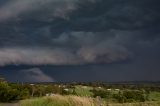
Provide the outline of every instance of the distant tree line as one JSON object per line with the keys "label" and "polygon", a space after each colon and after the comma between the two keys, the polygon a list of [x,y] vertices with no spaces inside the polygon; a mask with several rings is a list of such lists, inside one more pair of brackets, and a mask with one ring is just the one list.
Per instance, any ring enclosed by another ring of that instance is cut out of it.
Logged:
{"label": "distant tree line", "polygon": [[[146,85],[148,84],[140,85],[136,85],[114,84],[108,84],[95,82],[93,83],[69,83],[61,84],[63,83],[45,84],[24,84],[10,83],[6,82],[3,78],[0,78],[0,102],[9,102],[26,99],[34,97],[39,97],[44,96],[47,94],[52,94],[71,95],[75,95],[80,96],[76,93],[75,88],[75,86],[80,85],[85,86],[89,86],[93,88],[93,89],[89,91],[92,92],[94,97],[100,96],[102,98],[111,100],[115,101],[114,100],[121,103],[128,102],[135,102],[133,101],[143,102],[147,100],[148,100],[148,94],[152,91],[156,91],[160,92],[160,86],[158,85]],[[113,92],[106,90],[111,88],[112,89],[119,89],[119,91]],[[102,89],[96,89],[98,88],[104,88]],[[70,89],[70,91],[67,90]]]}
{"label": "distant tree line", "polygon": [[0,102],[10,102],[20,100],[27,99],[33,97],[39,97],[44,96],[48,93],[49,94],[53,93],[56,94],[62,94],[63,92],[62,87],[58,85],[54,85],[48,84],[49,85],[35,84],[36,85],[32,84],[21,84],[7,83],[4,79],[0,78]]}
{"label": "distant tree line", "polygon": [[93,93],[95,98],[96,97],[99,96],[99,97],[107,99],[113,101],[117,101],[119,103],[134,102],[144,102],[148,100],[147,92],[146,94],[144,91],[136,90],[127,90],[119,91],[115,93],[114,91],[101,90],[97,90],[95,89],[90,91],[94,92]]}

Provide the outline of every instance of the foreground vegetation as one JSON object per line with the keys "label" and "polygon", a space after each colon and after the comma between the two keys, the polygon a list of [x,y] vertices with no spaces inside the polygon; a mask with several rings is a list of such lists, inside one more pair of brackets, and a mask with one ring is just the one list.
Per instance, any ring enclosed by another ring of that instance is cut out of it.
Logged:
{"label": "foreground vegetation", "polygon": [[52,97],[46,97],[33,99],[31,100],[32,99],[21,101],[20,105],[23,106],[45,106],[43,105],[48,106],[94,106],[94,102],[93,99],[85,97],[71,96],[64,96],[56,95]]}
{"label": "foreground vegetation", "polygon": [[5,79],[0,79],[0,102],[5,103],[19,101],[21,106],[104,106],[108,105],[106,104],[111,104],[108,106],[160,106],[160,85],[158,84],[115,84],[93,83],[71,83],[61,84],[63,83],[37,84],[9,83],[4,80]]}
{"label": "foreground vegetation", "polygon": [[108,104],[104,101],[97,101],[97,99],[90,98],[86,97],[70,96],[64,96],[56,95],[52,97],[46,97],[33,99],[25,100],[20,102],[20,106],[108,106],[106,105],[111,106],[160,106],[160,102],[147,102],[131,103],[122,103],[124,104],[116,103],[108,103]]}

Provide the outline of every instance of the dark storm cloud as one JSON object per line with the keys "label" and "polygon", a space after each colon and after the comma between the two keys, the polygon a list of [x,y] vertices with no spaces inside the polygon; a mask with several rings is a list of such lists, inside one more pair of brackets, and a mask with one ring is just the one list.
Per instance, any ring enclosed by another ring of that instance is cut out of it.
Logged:
{"label": "dark storm cloud", "polygon": [[[128,59],[129,57],[132,53],[129,51],[127,49],[123,44],[122,42],[123,38],[118,35],[114,35],[114,31],[113,34],[113,38],[111,35],[110,37],[106,36],[107,34],[107,33],[102,33],[82,32],[73,32],[71,33],[64,33],[58,37],[56,38],[50,38],[50,45],[46,45],[46,47],[25,47],[27,46],[21,47],[5,47],[0,49],[0,65],[2,66],[10,64],[18,64],[39,65],[51,64],[56,65],[74,65],[81,64],[100,63],[109,63],[121,61]],[[108,33],[109,34],[112,34],[112,32]]]}
{"label": "dark storm cloud", "polygon": [[[81,31],[85,29],[85,30],[90,31],[105,31],[109,29],[128,30],[144,29],[147,28],[155,27],[159,26],[160,21],[159,18],[160,17],[159,12],[160,12],[159,5],[156,5],[160,3],[158,2],[160,1],[156,0],[153,2],[146,0],[137,1],[137,0],[133,2],[132,0],[124,1],[126,0],[99,0],[101,1],[96,0],[98,1],[96,3],[88,4],[81,4],[79,9],[75,10],[75,12],[74,13],[70,15],[70,20],[69,20],[62,22],[68,25],[67,28],[69,30],[74,30]],[[63,26],[59,25],[61,29],[61,26],[63,29]],[[67,26],[64,26],[64,30],[66,27]]]}
{"label": "dark storm cloud", "polygon": [[[2,6],[1,5],[0,12],[0,20],[3,21],[13,18],[17,18],[19,15],[24,14],[28,12],[34,11],[38,10],[37,11],[43,7],[43,9],[44,9],[51,10],[52,8],[52,12],[49,12],[53,18],[54,16],[58,16],[62,17],[65,16],[66,13],[74,9],[75,8],[74,6],[77,1],[78,0],[59,0],[61,1],[55,0],[44,0],[46,1],[40,0],[15,0],[13,1],[11,0],[9,1]],[[49,9],[46,6],[46,4],[49,8]]]}
{"label": "dark storm cloud", "polygon": [[[47,1],[39,0],[7,0],[9,1],[4,3],[0,7],[0,65],[3,66],[13,64],[41,65],[47,65],[45,64],[56,65],[64,65],[97,64],[104,63],[106,64],[111,63],[122,62],[131,59],[139,53],[138,51],[142,45],[147,52],[154,46],[158,50],[160,35],[159,27],[160,23],[160,13],[159,2],[160,1],[156,0],[152,2],[149,0],[134,1],[128,0],[71,0],[45,0]],[[147,49],[144,47],[149,47]],[[143,50],[141,52],[143,55]]]}

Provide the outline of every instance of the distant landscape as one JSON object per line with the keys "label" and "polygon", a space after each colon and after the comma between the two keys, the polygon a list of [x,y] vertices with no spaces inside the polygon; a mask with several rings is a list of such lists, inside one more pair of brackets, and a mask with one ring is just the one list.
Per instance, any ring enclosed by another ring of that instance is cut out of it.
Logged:
{"label": "distant landscape", "polygon": [[71,83],[32,83],[34,84],[28,83],[9,83],[3,79],[1,77],[0,86],[0,100],[1,104],[0,106],[159,106],[160,104],[160,84],[156,83],[150,84],[152,83],[141,83],[137,84],[131,83],[100,83],[96,82],[90,83],[75,83],[77,82]]}

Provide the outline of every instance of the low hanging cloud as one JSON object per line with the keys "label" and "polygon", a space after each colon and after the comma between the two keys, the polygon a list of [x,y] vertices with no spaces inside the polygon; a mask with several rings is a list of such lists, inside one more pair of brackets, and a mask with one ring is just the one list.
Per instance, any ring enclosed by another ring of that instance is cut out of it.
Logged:
{"label": "low hanging cloud", "polygon": [[25,49],[21,48],[4,48],[6,49],[1,49],[0,52],[0,65],[2,66],[12,64],[18,64],[16,65],[20,64],[35,65],[46,65],[51,64],[55,65],[68,64],[76,64],[76,62],[78,62],[75,58],[75,56],[69,52],[64,50],[58,49],[53,50],[49,49],[42,48],[38,49],[31,49],[23,48]]}
{"label": "low hanging cloud", "polygon": [[53,50],[47,49],[26,49],[16,48],[12,49],[12,48],[1,49],[0,52],[0,66],[10,65],[12,64],[19,65],[23,64],[28,65],[74,65],[85,64],[104,63],[110,63],[124,60],[128,59],[129,55],[127,50],[123,48],[116,49],[116,48],[99,47],[101,48],[95,47],[84,47],[80,49],[79,49],[74,53],[73,51],[64,49],[57,49]]}
{"label": "low hanging cloud", "polygon": [[22,75],[24,80],[30,82],[55,82],[55,80],[49,76],[44,73],[41,69],[37,68],[32,68],[30,69],[21,70],[20,72],[20,75]]}
{"label": "low hanging cloud", "polygon": [[120,43],[122,38],[118,37],[108,37],[102,36],[102,38],[91,32],[74,32],[70,33],[66,33],[61,35],[57,38],[50,39],[53,44],[54,45],[48,45],[48,47],[26,47],[26,46],[10,48],[9,47],[5,47],[0,49],[0,66],[10,65],[11,64],[15,64],[20,65],[18,64],[37,65],[73,65],[88,64],[92,64],[107,63],[105,64],[112,63],[126,60],[131,57],[129,56],[131,55],[130,51],[128,51],[126,47]]}

